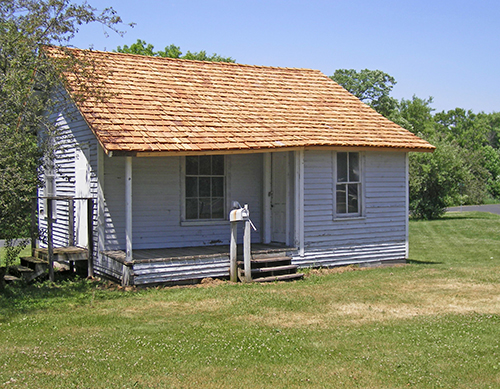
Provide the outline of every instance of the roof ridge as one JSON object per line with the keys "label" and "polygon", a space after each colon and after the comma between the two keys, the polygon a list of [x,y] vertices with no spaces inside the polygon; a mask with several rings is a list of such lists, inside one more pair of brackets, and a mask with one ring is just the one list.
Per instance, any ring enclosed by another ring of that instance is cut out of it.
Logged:
{"label": "roof ridge", "polygon": [[142,57],[149,60],[166,61],[178,62],[199,63],[208,64],[216,66],[231,66],[244,67],[268,69],[299,71],[317,72],[323,74],[319,69],[292,67],[286,67],[266,65],[257,65],[238,63],[209,61],[195,60],[179,58],[164,57],[143,55],[143,54],[122,53],[113,51],[108,51],[89,49],[82,49],[74,47],[64,46],[51,46],[57,48],[67,49],[75,51],[96,53],[100,54],[109,55],[125,56]]}

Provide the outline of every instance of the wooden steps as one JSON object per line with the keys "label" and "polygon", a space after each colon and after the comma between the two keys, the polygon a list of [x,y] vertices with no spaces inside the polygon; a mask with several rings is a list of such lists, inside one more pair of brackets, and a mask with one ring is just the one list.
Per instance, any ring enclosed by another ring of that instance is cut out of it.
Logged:
{"label": "wooden steps", "polygon": [[[280,253],[275,254],[255,255],[254,256],[251,261],[251,266],[252,282],[259,282],[290,281],[302,279],[304,275],[303,273],[297,273],[298,265],[291,265],[291,257],[287,256],[283,256],[284,255]],[[240,280],[244,282],[244,261],[238,261],[238,275]]]}
{"label": "wooden steps", "polygon": [[26,278],[22,278],[29,282],[44,274],[48,271],[49,266],[47,261],[31,256],[27,257],[20,257],[20,263],[22,268],[31,270],[31,272],[23,271],[23,273],[26,273]]}
{"label": "wooden steps", "polygon": [[[35,251],[35,256],[20,257],[20,266],[13,266],[9,268],[9,273],[4,277],[7,282],[22,280],[27,282],[31,282],[36,279],[47,274],[49,269],[48,256],[48,248],[37,248]],[[88,250],[84,248],[70,246],[66,247],[54,248],[54,270],[61,272],[67,271],[74,272],[74,271],[84,277],[87,273]]]}

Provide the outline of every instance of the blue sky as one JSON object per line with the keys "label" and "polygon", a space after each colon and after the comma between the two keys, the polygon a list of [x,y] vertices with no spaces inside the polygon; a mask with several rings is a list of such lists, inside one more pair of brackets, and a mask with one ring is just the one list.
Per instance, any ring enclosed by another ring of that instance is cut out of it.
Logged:
{"label": "blue sky", "polygon": [[393,76],[397,81],[392,96],[409,99],[414,95],[423,98],[433,97],[436,111],[449,110],[458,107],[478,112],[500,112],[500,0],[453,1],[443,0],[396,1],[358,0],[160,0],[89,0],[90,4],[101,10],[109,6],[113,7],[125,22],[136,22],[135,28],[124,26],[126,33],[123,38],[113,33],[106,37],[101,25],[84,26],[71,42],[74,47],[111,51],[119,45],[132,44],[139,38],[153,44],[158,51],[171,43],[181,47],[181,51],[205,51],[231,57],[244,64],[310,68],[318,69],[330,77],[336,69],[379,69]]}

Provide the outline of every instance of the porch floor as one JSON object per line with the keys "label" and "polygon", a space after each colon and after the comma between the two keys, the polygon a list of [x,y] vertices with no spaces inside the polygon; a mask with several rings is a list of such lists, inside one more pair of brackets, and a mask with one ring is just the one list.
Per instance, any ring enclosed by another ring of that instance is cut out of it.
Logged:
{"label": "porch floor", "polygon": [[[186,260],[190,260],[206,258],[212,258],[224,256],[229,256],[229,245],[222,245],[218,246],[206,246],[192,247],[174,248],[152,249],[145,249],[133,250],[133,261],[126,261],[126,252],[121,250],[111,251],[103,251],[102,254],[110,258],[125,264],[130,264],[156,262]],[[292,252],[297,250],[296,248],[287,246],[282,244],[258,244],[256,243],[251,246],[252,255],[277,253],[284,252]],[[240,258],[243,254],[243,249],[242,245],[238,245],[238,255]]]}

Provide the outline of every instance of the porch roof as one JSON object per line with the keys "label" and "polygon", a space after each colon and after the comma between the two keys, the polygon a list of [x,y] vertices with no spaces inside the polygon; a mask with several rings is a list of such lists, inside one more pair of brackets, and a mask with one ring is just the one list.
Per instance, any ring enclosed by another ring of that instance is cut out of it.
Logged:
{"label": "porch roof", "polygon": [[[87,85],[88,79],[69,72],[65,74],[68,90],[73,95],[90,87],[99,88],[105,95],[104,100],[88,95],[83,101],[75,99],[80,112],[107,153],[131,155],[170,155],[216,153],[277,151],[283,149],[324,147],[337,148],[373,148],[412,151],[433,151],[433,146],[385,118],[359,100],[318,70],[253,66],[229,63],[219,63],[162,58],[107,52],[71,49],[67,53],[83,57],[92,64],[93,79],[100,82]],[[51,57],[68,55],[54,47],[46,50]]]}

